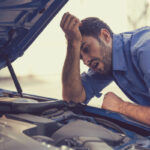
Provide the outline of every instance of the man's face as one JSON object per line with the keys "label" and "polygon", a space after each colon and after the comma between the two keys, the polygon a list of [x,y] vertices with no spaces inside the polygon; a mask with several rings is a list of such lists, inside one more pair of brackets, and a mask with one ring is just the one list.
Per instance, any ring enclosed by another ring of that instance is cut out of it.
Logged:
{"label": "man's face", "polygon": [[112,58],[111,54],[112,52],[112,48],[106,43],[105,43],[99,39],[99,40],[91,36],[84,36],[82,37],[81,54],[81,59],[83,60],[84,64],[91,68],[93,70],[100,73],[101,74],[109,74],[111,72],[112,66]]}

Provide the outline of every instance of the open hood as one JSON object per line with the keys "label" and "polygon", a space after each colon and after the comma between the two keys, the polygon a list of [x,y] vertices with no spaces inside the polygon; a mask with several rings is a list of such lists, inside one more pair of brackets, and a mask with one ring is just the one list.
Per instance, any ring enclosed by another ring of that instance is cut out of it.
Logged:
{"label": "open hood", "polygon": [[23,55],[24,52],[46,26],[53,18],[58,12],[65,4],[68,0],[1,0],[0,3],[0,69],[1,69],[7,65],[7,61],[12,62],[19,57]]}

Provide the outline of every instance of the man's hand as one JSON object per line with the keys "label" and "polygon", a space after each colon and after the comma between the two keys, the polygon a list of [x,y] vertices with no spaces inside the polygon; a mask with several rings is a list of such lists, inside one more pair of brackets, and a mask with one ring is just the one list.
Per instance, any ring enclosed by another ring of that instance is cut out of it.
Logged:
{"label": "man's hand", "polygon": [[134,104],[127,102],[124,101],[113,93],[112,92],[108,92],[104,97],[104,102],[103,100],[102,108],[112,111],[120,113],[129,117],[131,117],[131,118],[146,124],[149,125],[150,125],[150,107],[141,106],[141,105]]}
{"label": "man's hand", "polygon": [[113,93],[111,92],[107,92],[109,93],[105,94],[102,106],[103,109],[105,109],[116,112],[121,112],[123,105],[124,107],[125,102],[123,100]]}
{"label": "man's hand", "polygon": [[65,13],[62,18],[60,25],[65,34],[66,38],[69,42],[72,41],[70,42],[76,43],[80,42],[81,44],[82,39],[81,32],[80,34],[79,27],[81,23],[79,19],[69,13]]}

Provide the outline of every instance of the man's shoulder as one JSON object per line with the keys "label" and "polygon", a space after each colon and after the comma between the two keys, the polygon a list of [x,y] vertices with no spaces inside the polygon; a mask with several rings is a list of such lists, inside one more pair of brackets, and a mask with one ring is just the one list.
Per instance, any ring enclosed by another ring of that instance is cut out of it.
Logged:
{"label": "man's shoulder", "polygon": [[115,44],[113,45],[117,45],[118,48],[119,44],[121,45],[119,46],[122,46],[122,42],[124,46],[128,48],[126,49],[136,49],[142,46],[146,41],[150,40],[150,27],[148,26],[144,26],[146,27],[138,28],[138,29],[126,32],[123,32],[119,34],[114,34],[113,37],[113,41]]}
{"label": "man's shoulder", "polygon": [[131,49],[133,52],[138,51],[144,50],[148,45],[149,48],[150,44],[150,27],[148,26],[144,27],[138,29],[134,31],[132,36],[131,43]]}
{"label": "man's shoulder", "polygon": [[144,38],[146,41],[146,39],[150,39],[150,37],[148,37],[146,36],[150,34],[150,27],[149,26],[145,26],[147,27],[144,27],[134,30],[132,38],[132,40],[140,40]]}
{"label": "man's shoulder", "polygon": [[125,32],[120,33],[123,35],[130,34],[134,36],[138,35],[136,34],[140,34],[144,33],[142,34],[149,32],[150,32],[150,26],[147,26],[143,27],[133,30]]}
{"label": "man's shoulder", "polygon": [[143,33],[148,32],[146,31],[150,31],[150,26],[144,26],[146,27],[142,27],[134,30],[134,34]]}

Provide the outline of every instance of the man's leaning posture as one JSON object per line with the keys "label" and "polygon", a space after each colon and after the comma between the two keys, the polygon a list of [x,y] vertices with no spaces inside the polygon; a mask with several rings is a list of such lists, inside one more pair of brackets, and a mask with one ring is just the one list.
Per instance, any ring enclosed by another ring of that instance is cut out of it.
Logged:
{"label": "man's leaning posture", "polygon": [[[81,21],[77,18],[69,13],[65,13],[61,21],[60,25],[65,34],[67,41],[67,52],[62,74],[63,94],[63,99],[68,102],[73,101],[77,103],[83,103],[87,104],[93,96],[100,96],[100,91],[113,81],[115,81],[120,88],[135,104],[123,101],[120,97],[111,92],[107,93],[104,97],[102,108],[116,112],[121,113],[134,119],[147,124],[150,125],[150,27],[144,27],[131,32],[116,34],[113,33],[108,25],[99,19],[94,17],[90,17],[85,19]],[[89,66],[89,71],[80,75],[80,59],[82,59],[85,65]]]}

